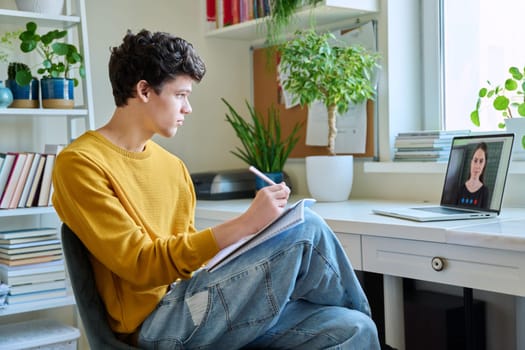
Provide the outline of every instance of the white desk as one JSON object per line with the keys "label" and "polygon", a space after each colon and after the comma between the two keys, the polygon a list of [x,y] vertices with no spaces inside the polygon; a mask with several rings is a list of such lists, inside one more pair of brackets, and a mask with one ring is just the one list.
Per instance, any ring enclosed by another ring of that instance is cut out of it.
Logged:
{"label": "white desk", "polygon": [[[517,349],[525,349],[525,336],[521,330],[525,329],[525,208],[505,208],[499,218],[421,223],[376,215],[371,212],[372,208],[388,208],[399,205],[406,206],[415,203],[399,203],[388,201],[360,200],[351,200],[346,202],[328,203],[317,203],[311,208],[324,218],[340,239],[356,270],[379,273],[384,275],[385,303],[385,330],[387,343],[398,349],[404,349],[403,306],[402,277],[410,278],[513,295],[517,296]],[[199,227],[211,226],[242,213],[249,205],[250,200],[231,200],[227,201],[197,201],[196,222]],[[432,267],[432,258],[439,258],[444,265],[443,269],[438,271]]]}

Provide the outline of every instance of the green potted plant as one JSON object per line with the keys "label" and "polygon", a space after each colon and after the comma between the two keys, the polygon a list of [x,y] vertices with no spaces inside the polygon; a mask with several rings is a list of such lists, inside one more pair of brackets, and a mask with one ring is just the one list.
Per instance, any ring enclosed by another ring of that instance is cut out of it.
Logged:
{"label": "green potted plant", "polygon": [[[324,104],[328,112],[328,151],[331,156],[318,156],[306,157],[306,171],[308,187],[312,196],[321,201],[335,201],[346,200],[351,191],[353,168],[353,156],[340,156],[336,157],[335,142],[337,134],[336,121],[336,115],[347,112],[353,104],[365,103],[369,99],[375,99],[374,73],[378,66],[379,55],[356,45],[350,46],[338,41],[332,33],[317,33],[314,29],[309,30],[296,32],[294,38],[282,45],[279,50],[284,79],[281,83],[284,89],[293,96],[294,100],[302,106],[318,101]],[[323,183],[334,186],[331,188],[315,188]],[[336,175],[333,181],[325,179],[328,174]],[[316,172],[321,179],[315,177]],[[346,178],[347,182],[341,182]]]}
{"label": "green potted plant", "polygon": [[13,95],[13,101],[10,107],[15,108],[39,108],[39,89],[38,80],[33,77],[28,84],[26,80],[18,81],[16,79],[18,72],[24,72],[23,75],[27,72],[31,72],[29,66],[24,63],[18,62],[10,62],[8,66],[8,78],[6,81],[6,85],[11,91]]}
{"label": "green potted plant", "polygon": [[[283,135],[281,131],[281,126],[278,111],[273,107],[268,110],[267,119],[246,101],[246,105],[250,115],[251,123],[237,112],[223,97],[222,100],[228,108],[226,115],[226,121],[231,125],[240,141],[243,147],[237,147],[232,153],[248,165],[253,165],[271,178],[276,182],[283,181],[283,168],[291,152],[297,143],[299,139],[298,133],[303,124],[298,122],[293,126],[292,131],[287,135]],[[257,189],[264,186],[263,182],[258,182],[256,177]]]}
{"label": "green potted plant", "polygon": [[[83,58],[76,46],[62,41],[67,34],[67,30],[51,30],[46,33],[41,35],[37,33],[37,24],[29,21],[26,25],[26,30],[20,34],[19,38],[21,42],[20,47],[21,51],[25,53],[36,51],[42,58],[41,66],[37,69],[37,73],[41,75],[42,104],[44,108],[73,108],[74,104],[74,87],[78,85],[78,79],[72,75],[74,69],[78,67],[78,72],[81,78],[85,76],[85,70],[83,64]],[[22,72],[17,73],[17,81],[28,82],[32,77],[29,71]],[[59,92],[58,96],[53,94]]]}
{"label": "green potted plant", "polygon": [[502,129],[505,128],[509,131],[514,132],[516,135],[514,148],[515,152],[524,152],[525,146],[525,108],[525,67],[521,69],[512,65],[508,70],[509,75],[503,84],[494,85],[489,81],[487,81],[488,87],[482,87],[479,91],[475,109],[471,112],[470,116],[472,123],[476,126],[480,127],[480,114],[482,107],[483,101],[490,101],[493,109],[501,114],[503,120],[497,126]]}

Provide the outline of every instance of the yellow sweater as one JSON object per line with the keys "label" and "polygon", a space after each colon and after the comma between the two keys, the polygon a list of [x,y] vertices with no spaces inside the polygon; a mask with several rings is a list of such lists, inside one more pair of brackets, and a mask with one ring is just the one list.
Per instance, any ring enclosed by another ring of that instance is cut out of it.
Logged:
{"label": "yellow sweater", "polygon": [[53,204],[59,216],[79,237],[90,252],[98,290],[109,314],[109,323],[116,333],[133,333],[152,311],[166,292],[168,285],[178,278],[187,279],[197,269],[219,251],[210,228],[197,232],[194,227],[195,193],[188,171],[182,161],[152,141],[148,142],[144,151],[139,153],[129,152],[115,146],[95,131],[88,131],[72,143],[58,155],[53,174]]}

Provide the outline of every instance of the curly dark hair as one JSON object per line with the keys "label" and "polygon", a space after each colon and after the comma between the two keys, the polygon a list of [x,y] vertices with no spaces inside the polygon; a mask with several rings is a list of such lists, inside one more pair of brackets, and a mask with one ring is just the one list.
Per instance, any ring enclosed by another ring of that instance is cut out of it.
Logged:
{"label": "curly dark hair", "polygon": [[182,75],[187,75],[199,83],[204,76],[206,71],[205,65],[190,43],[183,39],[164,32],[151,32],[144,29],[134,35],[129,29],[120,46],[111,48],[111,56],[109,62],[109,75],[112,86],[114,99],[117,106],[125,106],[128,99],[135,96],[134,86],[141,80],[146,80],[158,95],[164,83]]}

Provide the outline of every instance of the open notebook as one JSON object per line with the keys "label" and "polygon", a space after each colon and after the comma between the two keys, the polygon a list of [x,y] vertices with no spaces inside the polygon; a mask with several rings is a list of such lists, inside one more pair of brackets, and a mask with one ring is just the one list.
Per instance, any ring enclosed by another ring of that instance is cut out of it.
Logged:
{"label": "open notebook", "polygon": [[[462,136],[453,138],[440,204],[439,206],[426,206],[407,208],[373,209],[373,213],[417,221],[436,221],[481,218],[489,218],[499,215],[501,209],[505,184],[511,157],[514,134],[506,133],[488,134]],[[476,163],[480,161],[473,155],[480,144],[486,144],[486,162],[480,178],[485,186],[470,193],[465,184],[471,175],[471,171],[476,172]]]}

